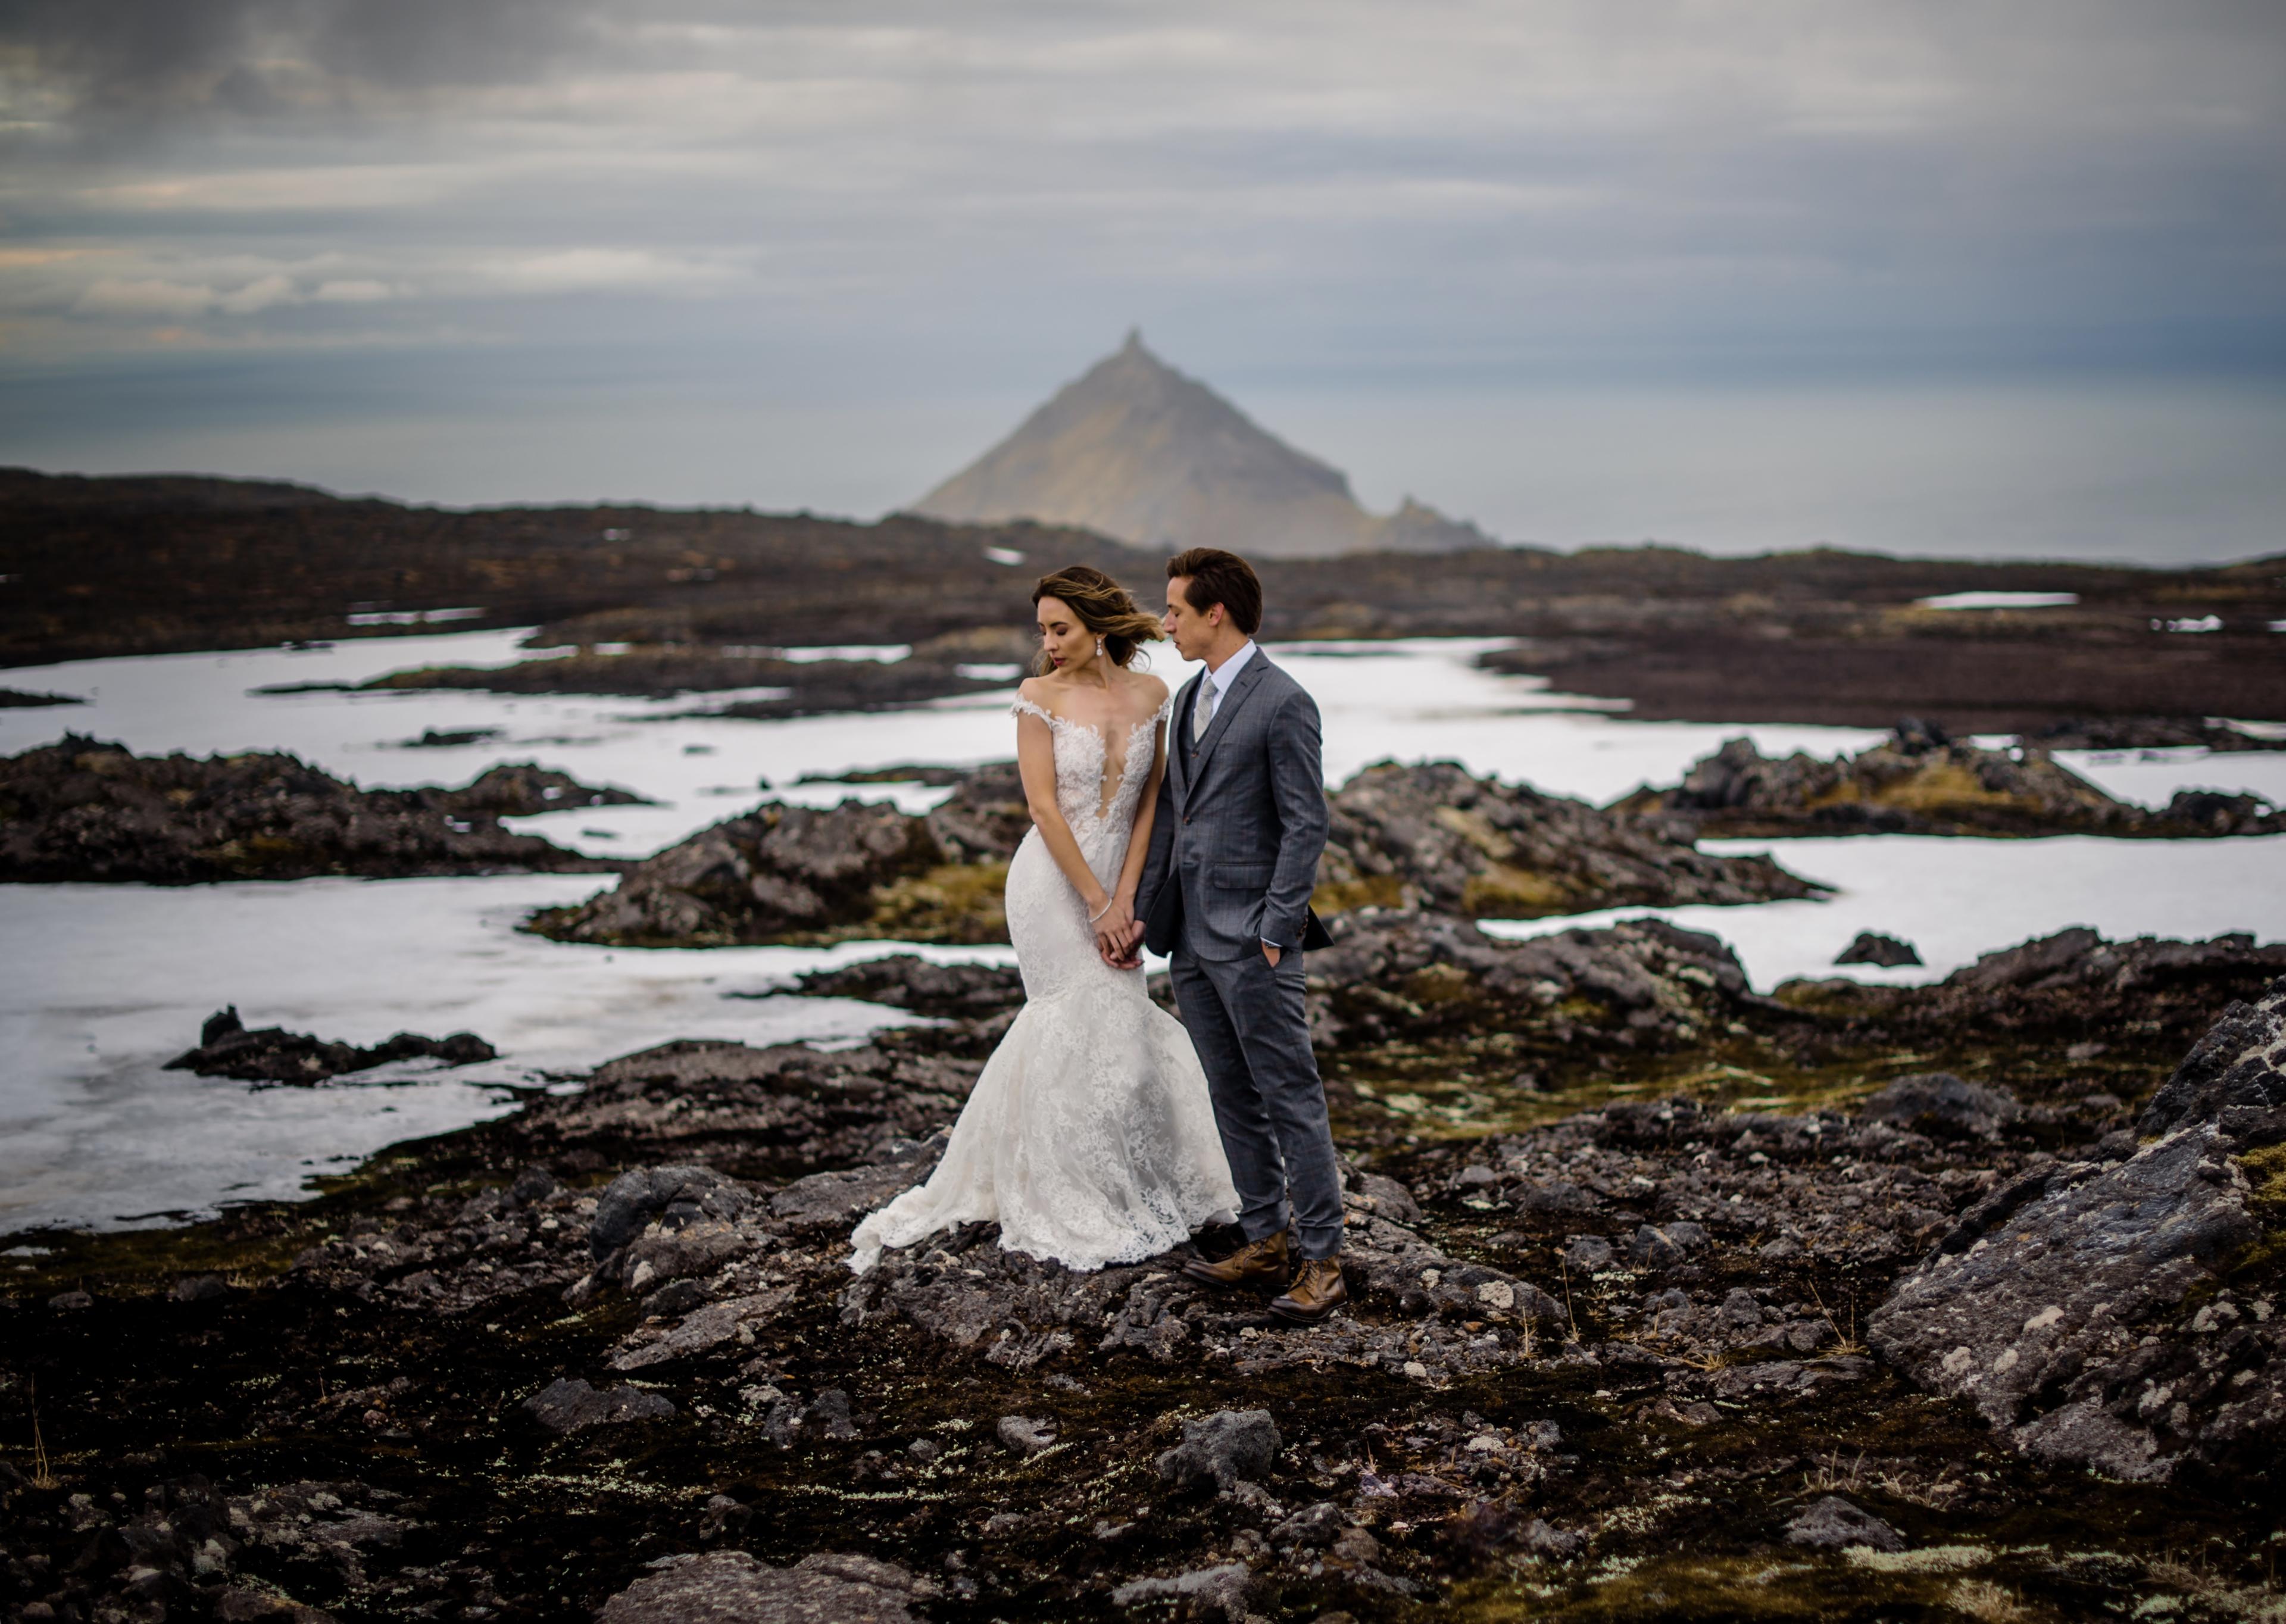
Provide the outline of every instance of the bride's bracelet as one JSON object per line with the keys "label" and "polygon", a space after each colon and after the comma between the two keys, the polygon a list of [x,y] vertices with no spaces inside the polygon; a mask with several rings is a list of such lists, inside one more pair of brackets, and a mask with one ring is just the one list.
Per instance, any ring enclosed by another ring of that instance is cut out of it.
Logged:
{"label": "bride's bracelet", "polygon": [[1117,900],[1115,896],[1108,900],[1103,908],[1089,917],[1088,923],[1092,925],[1097,922],[1108,914],[1115,904]]}

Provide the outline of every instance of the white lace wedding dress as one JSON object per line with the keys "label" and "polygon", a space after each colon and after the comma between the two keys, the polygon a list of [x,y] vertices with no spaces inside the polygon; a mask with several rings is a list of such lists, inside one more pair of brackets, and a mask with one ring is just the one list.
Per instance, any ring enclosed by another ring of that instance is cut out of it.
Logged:
{"label": "white lace wedding dress", "polygon": [[[863,1220],[853,1234],[852,1270],[869,1271],[885,1247],[905,1247],[935,1231],[974,1220],[997,1220],[1003,1248],[1086,1270],[1155,1255],[1183,1242],[1205,1220],[1229,1218],[1237,1205],[1203,1074],[1184,1028],[1147,997],[1143,970],[1114,970],[1097,953],[1086,908],[1035,828],[1025,836],[1007,871],[1005,908],[1028,1000],[983,1069],[931,1178]],[[1104,732],[1020,699],[1013,711],[1042,717],[1052,729],[1059,806],[1092,870],[1108,889],[1115,886],[1169,705],[1131,729],[1115,753]]]}

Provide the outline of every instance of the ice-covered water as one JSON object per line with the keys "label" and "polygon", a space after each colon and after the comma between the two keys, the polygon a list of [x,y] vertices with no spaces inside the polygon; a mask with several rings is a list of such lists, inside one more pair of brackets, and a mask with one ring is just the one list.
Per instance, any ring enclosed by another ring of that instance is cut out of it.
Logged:
{"label": "ice-covered water", "polygon": [[[343,1170],[387,1143],[461,1125],[508,1108],[516,1087],[545,1086],[550,1075],[677,1037],[762,1042],[852,1037],[911,1017],[855,1001],[745,996],[786,985],[798,972],[879,954],[880,944],[634,952],[548,942],[513,929],[529,911],[589,895],[598,877],[542,875],[370,881],[335,879],[182,887],[27,886],[6,888],[6,972],[0,979],[0,1232],[32,1224],[105,1224],[209,1209],[220,1201],[294,1196],[311,1174]],[[263,1089],[159,1068],[195,1040],[204,1017],[233,1002],[249,1026],[276,1025],[370,1045],[397,1031],[477,1031],[502,1052],[500,1061],[446,1070],[419,1061],[352,1075],[328,1087]],[[926,952],[940,958],[1006,958],[1009,949],[989,948]]]}
{"label": "ice-covered water", "polygon": [[[298,1192],[310,1174],[349,1165],[385,1143],[471,1122],[507,1106],[506,1090],[673,1037],[851,1038],[899,1014],[852,1003],[727,997],[808,967],[884,950],[620,952],[541,942],[513,928],[532,908],[576,898],[608,881],[579,875],[367,882],[329,880],[192,887],[11,887],[0,891],[0,1038],[13,1063],[0,1079],[0,1231],[32,1224],[112,1224]],[[509,631],[392,636],[317,648],[89,661],[8,673],[9,686],[81,696],[84,706],[0,711],[0,754],[79,731],[148,753],[282,749],[370,787],[463,783],[492,763],[528,760],[653,797],[657,806],[573,809],[524,822],[566,846],[642,855],[771,794],[824,802],[854,792],[923,809],[943,792],[794,781],[907,761],[973,763],[1013,753],[1005,691],[888,712],[756,722],[678,714],[727,696],[654,700],[430,691],[358,694],[328,688],[427,663],[505,663],[529,655]],[[1818,970],[1861,927],[1909,936],[1930,959],[1919,976],[2065,923],[2195,936],[2230,927],[2286,934],[2286,844],[1858,840],[1783,842],[1780,861],[1844,887],[1834,902],[1675,913],[1738,944],[1759,984]],[[1477,668],[1486,641],[1420,640],[1391,643],[1293,645],[1273,650],[1320,702],[1330,782],[1378,759],[1442,760],[1597,802],[1675,777],[1727,737],[1746,733],[1764,753],[1854,751],[1880,737],[1856,729],[1630,722],[1612,705]],[[213,1010],[235,1001],[248,1021],[369,1043],[398,1030],[477,1030],[503,1051],[498,1064],[442,1074],[402,1067],[323,1090],[262,1090],[160,1070]],[[2286,757],[2170,751],[2069,758],[2112,792],[2155,805],[2192,784],[2286,797]],[[465,746],[406,748],[430,731],[493,730]],[[1162,650],[1162,673],[1178,682],[1187,672]]]}
{"label": "ice-covered water", "polygon": [[[567,809],[522,824],[578,850],[641,857],[754,802],[763,780],[782,798],[829,803],[853,793],[922,809],[942,795],[903,787],[799,784],[801,777],[910,762],[970,764],[1013,755],[1008,691],[973,695],[892,712],[756,721],[682,714],[738,696],[698,695],[663,699],[421,690],[358,693],[327,689],[426,664],[497,665],[517,659],[523,631],[354,640],[326,647],[85,661],[11,672],[10,686],[83,697],[85,706],[0,711],[0,753],[12,753],[72,731],[117,741],[140,753],[282,750],[370,788],[461,783],[498,761],[529,761],[650,796],[658,806]],[[1326,773],[1336,783],[1377,759],[1447,759],[1565,793],[1608,800],[1644,782],[1670,779],[1730,735],[1748,731],[1764,751],[1836,754],[1878,737],[1858,729],[1625,722],[1611,702],[1549,692],[1543,681],[1478,670],[1472,662],[1499,639],[1281,646],[1274,652],[1318,698],[1325,716]],[[409,749],[406,743],[427,733],[488,733],[469,745]],[[1158,671],[1178,684],[1194,670],[1161,647]]]}

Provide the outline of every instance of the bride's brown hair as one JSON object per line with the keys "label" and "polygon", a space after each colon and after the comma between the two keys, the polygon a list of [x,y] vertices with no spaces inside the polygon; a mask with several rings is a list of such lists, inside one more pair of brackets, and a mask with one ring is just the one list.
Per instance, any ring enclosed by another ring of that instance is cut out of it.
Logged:
{"label": "bride's brown hair", "polygon": [[[1123,668],[1131,664],[1143,642],[1160,640],[1164,635],[1160,622],[1139,610],[1126,589],[1100,570],[1082,564],[1065,567],[1039,579],[1030,597],[1035,606],[1044,597],[1053,597],[1065,604],[1085,628],[1101,640],[1105,654]],[[1035,658],[1035,674],[1045,674],[1054,668],[1044,650]]]}

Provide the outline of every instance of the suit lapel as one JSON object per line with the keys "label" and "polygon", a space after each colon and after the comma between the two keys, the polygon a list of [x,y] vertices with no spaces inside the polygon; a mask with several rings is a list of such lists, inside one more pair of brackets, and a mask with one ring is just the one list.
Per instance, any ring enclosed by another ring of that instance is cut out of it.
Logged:
{"label": "suit lapel", "polygon": [[1186,793],[1202,779],[1215,747],[1228,730],[1233,717],[1249,698],[1268,666],[1267,656],[1257,647],[1216,710],[1204,737],[1198,742],[1190,771]]}
{"label": "suit lapel", "polygon": [[1206,674],[1202,672],[1180,690],[1170,720],[1171,730],[1169,770],[1173,782],[1177,807],[1186,800],[1193,764],[1191,729],[1192,709]]}

